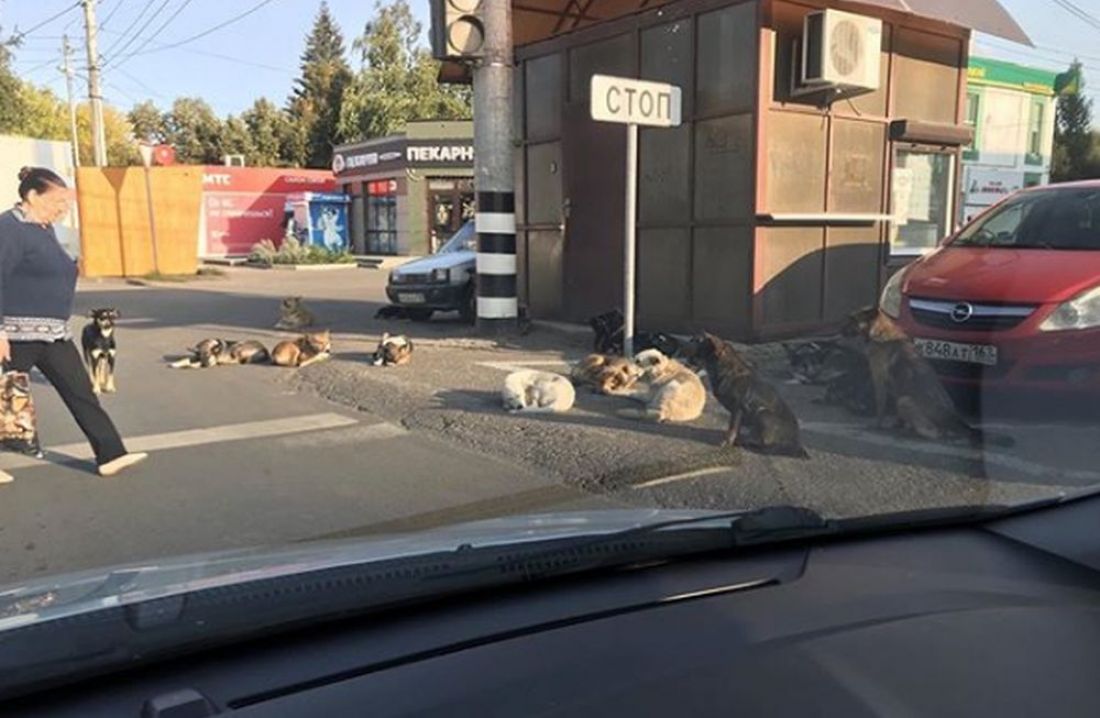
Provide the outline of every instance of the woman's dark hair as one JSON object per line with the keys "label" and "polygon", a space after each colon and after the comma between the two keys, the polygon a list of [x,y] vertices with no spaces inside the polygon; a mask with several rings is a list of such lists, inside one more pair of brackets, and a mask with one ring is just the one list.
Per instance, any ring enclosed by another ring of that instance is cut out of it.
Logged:
{"label": "woman's dark hair", "polygon": [[20,182],[18,192],[21,199],[26,200],[30,192],[43,193],[52,187],[66,188],[68,184],[56,173],[49,169],[41,167],[24,167],[19,171],[18,178]]}

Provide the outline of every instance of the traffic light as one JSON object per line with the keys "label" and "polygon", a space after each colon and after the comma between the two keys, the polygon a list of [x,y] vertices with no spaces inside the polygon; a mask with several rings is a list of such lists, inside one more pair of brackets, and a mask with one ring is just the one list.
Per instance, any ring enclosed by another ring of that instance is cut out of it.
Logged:
{"label": "traffic light", "polygon": [[482,0],[431,0],[432,24],[431,40],[433,56],[441,60],[456,60],[477,58],[483,55],[485,34],[481,11]]}

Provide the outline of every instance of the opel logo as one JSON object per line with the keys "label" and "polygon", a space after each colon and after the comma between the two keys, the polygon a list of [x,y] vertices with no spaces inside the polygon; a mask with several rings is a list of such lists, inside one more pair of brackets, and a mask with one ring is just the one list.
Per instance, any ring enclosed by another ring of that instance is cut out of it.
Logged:
{"label": "opel logo", "polygon": [[954,306],[950,315],[953,321],[960,324],[967,322],[973,315],[974,309],[970,303],[963,302]]}

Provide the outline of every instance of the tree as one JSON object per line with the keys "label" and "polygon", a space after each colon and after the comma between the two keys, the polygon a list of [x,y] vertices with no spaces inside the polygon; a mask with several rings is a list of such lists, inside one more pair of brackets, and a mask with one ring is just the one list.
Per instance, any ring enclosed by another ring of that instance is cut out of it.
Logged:
{"label": "tree", "polygon": [[222,123],[213,110],[204,100],[197,98],[180,98],[174,101],[172,108],[164,117],[164,140],[174,146],[178,161],[182,164],[222,164]]}
{"label": "tree", "polygon": [[310,167],[330,167],[332,158],[332,148],[337,140],[337,130],[345,90],[351,79],[351,70],[346,60],[343,35],[329,10],[327,2],[322,2],[301,58],[301,77],[297,80],[288,104],[288,111],[300,134],[295,150],[300,155],[294,159]]}
{"label": "tree", "polygon": [[22,120],[21,94],[23,84],[13,72],[11,66],[12,52],[7,45],[0,45],[0,134],[10,134],[17,133]]}
{"label": "tree", "polygon": [[375,20],[367,24],[362,36],[355,41],[354,47],[360,55],[361,67],[345,95],[338,135],[351,139],[383,137],[400,130],[407,121],[431,119],[468,119],[471,115],[469,87],[442,85],[437,81],[439,66],[422,44],[423,29],[412,13],[406,0],[396,0],[386,5],[379,0]]}
{"label": "tree", "polygon": [[68,107],[48,89],[37,87],[24,81],[20,86],[16,101],[20,114],[18,124],[10,129],[11,133],[39,139],[58,140],[71,140],[71,132]]}
{"label": "tree", "polygon": [[220,155],[240,154],[245,156],[247,164],[252,165],[258,164],[255,160],[255,146],[248,125],[243,119],[230,115],[223,124],[220,136]]}
{"label": "tree", "polygon": [[[134,130],[126,114],[113,107],[107,105],[103,106],[104,132],[106,140],[108,166],[122,166],[141,165],[141,160],[134,137]],[[90,104],[84,103],[77,107],[77,115],[79,150],[82,165],[89,166],[94,164]]]}
{"label": "tree", "polygon": [[298,149],[293,124],[287,115],[266,98],[259,98],[249,109],[242,113],[241,118],[247,127],[253,145],[251,162],[258,166],[286,166],[294,163]]}
{"label": "tree", "polygon": [[158,143],[165,142],[165,119],[163,114],[150,99],[136,105],[132,108],[128,116],[134,130],[135,137],[139,140],[151,141]]}
{"label": "tree", "polygon": [[1057,106],[1052,178],[1055,182],[1076,180],[1096,177],[1099,163],[1093,150],[1092,131],[1092,100],[1083,94],[1085,84],[1081,62],[1075,60],[1068,74],[1074,79],[1059,96]]}

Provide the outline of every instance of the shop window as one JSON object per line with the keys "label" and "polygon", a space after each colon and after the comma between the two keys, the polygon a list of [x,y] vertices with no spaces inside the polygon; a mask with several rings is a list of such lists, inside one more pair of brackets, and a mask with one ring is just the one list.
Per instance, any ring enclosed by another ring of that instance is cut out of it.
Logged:
{"label": "shop window", "polygon": [[756,3],[750,2],[699,15],[697,28],[698,54],[696,93],[696,112],[701,115],[710,115],[735,112],[750,109],[756,101],[755,91],[757,58],[756,38],[758,30],[756,24]]}
{"label": "shop window", "polygon": [[1045,117],[1045,103],[1041,100],[1032,100],[1028,128],[1028,141],[1026,163],[1032,165],[1041,165],[1043,161],[1043,132]]}
{"label": "shop window", "polygon": [[966,124],[970,127],[973,132],[973,140],[971,144],[964,149],[963,156],[965,160],[975,161],[979,159],[980,155],[981,107],[981,95],[976,92],[969,92],[967,95],[966,108]]}
{"label": "shop window", "polygon": [[923,254],[935,248],[951,231],[951,223],[954,187],[954,155],[920,148],[897,149],[892,181],[892,211],[891,252],[897,256],[911,256]]}
{"label": "shop window", "polygon": [[398,250],[397,243],[397,207],[396,196],[390,181],[367,183],[368,196],[366,201],[367,223],[366,237],[367,241],[367,252],[371,254],[396,254]]}

